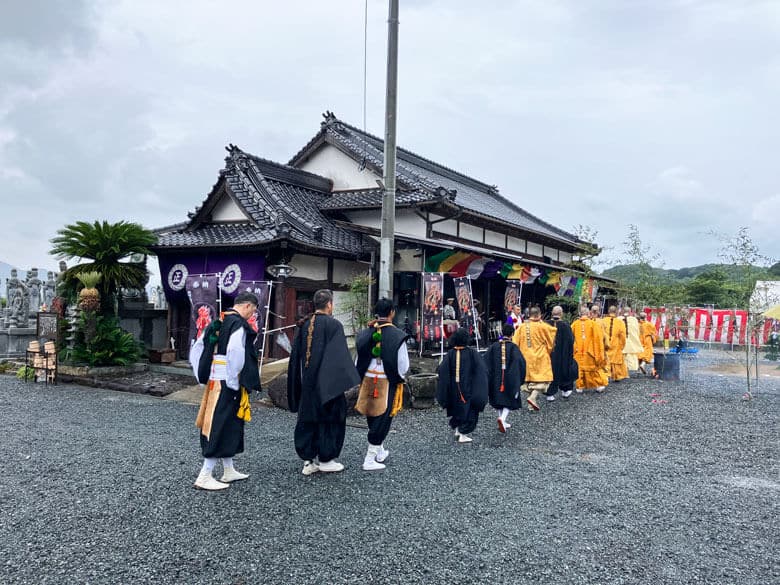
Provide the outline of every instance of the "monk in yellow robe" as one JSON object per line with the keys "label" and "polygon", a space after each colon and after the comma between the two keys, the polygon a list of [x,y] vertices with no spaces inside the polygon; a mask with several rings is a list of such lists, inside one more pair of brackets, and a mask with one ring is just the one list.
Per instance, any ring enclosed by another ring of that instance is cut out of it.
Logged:
{"label": "monk in yellow robe", "polygon": [[529,410],[536,411],[540,409],[538,402],[539,394],[545,394],[554,378],[550,355],[553,350],[557,329],[541,320],[541,310],[537,307],[532,307],[529,313],[529,319],[524,322],[516,329],[512,340],[519,348],[526,362],[526,372],[525,383],[520,387],[523,391],[529,393],[527,400]]}
{"label": "monk in yellow robe", "polygon": [[625,322],[617,316],[617,306],[610,306],[608,310],[608,315],[604,320],[604,325],[608,342],[607,356],[609,361],[610,372],[610,376],[613,382],[620,382],[621,380],[629,378],[628,370],[624,360],[624,356],[623,351],[626,344],[626,329]]}
{"label": "monk in yellow robe", "polygon": [[643,347],[643,352],[638,356],[639,362],[639,369],[647,376],[647,372],[642,365],[652,363],[654,359],[653,350],[653,346],[657,339],[657,332],[655,327],[652,323],[647,321],[645,312],[641,312],[638,316],[640,327],[640,335]]}
{"label": "monk in yellow robe", "polygon": [[572,323],[572,329],[574,337],[574,357],[578,364],[579,376],[576,385],[576,393],[582,393],[585,389],[603,392],[606,387],[607,381],[604,371],[606,360],[603,331],[599,323],[592,318],[588,307],[581,307],[580,318]]}
{"label": "monk in yellow robe", "polygon": [[639,370],[639,356],[643,351],[640,326],[637,317],[633,316],[630,307],[624,310],[623,320],[626,327],[626,343],[623,351],[625,364],[629,372]]}
{"label": "monk in yellow robe", "polygon": [[603,367],[603,374],[604,386],[608,386],[610,374],[609,355],[608,351],[610,343],[610,339],[607,334],[605,318],[601,317],[601,309],[599,305],[593,305],[590,309],[590,317],[601,327],[603,338],[603,343],[606,355],[606,360]]}

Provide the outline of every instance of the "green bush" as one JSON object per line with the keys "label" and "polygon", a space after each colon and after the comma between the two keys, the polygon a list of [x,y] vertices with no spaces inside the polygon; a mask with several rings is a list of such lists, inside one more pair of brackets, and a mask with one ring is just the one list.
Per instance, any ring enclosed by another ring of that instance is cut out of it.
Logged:
{"label": "green bush", "polygon": [[119,327],[118,321],[115,317],[101,315],[94,312],[82,312],[78,323],[75,346],[69,358],[78,363],[85,363],[91,366],[122,366],[134,363],[140,358],[140,347],[131,334],[124,331]]}
{"label": "green bush", "polygon": [[35,377],[35,372],[34,368],[27,366],[22,366],[17,370],[16,375],[17,379],[28,380],[33,380]]}

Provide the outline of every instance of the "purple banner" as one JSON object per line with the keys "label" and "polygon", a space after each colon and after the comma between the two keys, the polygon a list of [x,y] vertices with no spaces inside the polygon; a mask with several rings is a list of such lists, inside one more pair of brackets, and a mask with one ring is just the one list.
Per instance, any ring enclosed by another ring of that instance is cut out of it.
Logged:
{"label": "purple banner", "polygon": [[186,294],[186,283],[189,276],[212,275],[218,273],[222,274],[222,295],[234,297],[241,281],[262,281],[265,276],[265,257],[256,253],[218,253],[206,252],[201,254],[188,253],[178,254],[161,254],[158,259],[162,283],[168,301],[184,298]]}
{"label": "purple banner", "polygon": [[186,293],[190,300],[191,306],[190,331],[190,340],[192,343],[211,322],[219,317],[217,305],[218,292],[218,282],[216,276],[189,276],[185,283]]}
{"label": "purple banner", "polygon": [[253,316],[249,318],[249,323],[258,334],[255,342],[255,346],[259,351],[262,347],[262,345],[268,310],[268,306],[270,295],[271,283],[266,281],[242,281],[234,294],[241,292],[250,292],[256,295],[259,301],[257,310]]}

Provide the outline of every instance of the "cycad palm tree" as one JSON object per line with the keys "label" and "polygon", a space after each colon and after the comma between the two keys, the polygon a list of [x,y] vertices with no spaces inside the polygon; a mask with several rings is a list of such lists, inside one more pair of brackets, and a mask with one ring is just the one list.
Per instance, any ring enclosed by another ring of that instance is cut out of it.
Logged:
{"label": "cycad palm tree", "polygon": [[156,242],[156,236],[139,224],[125,221],[114,223],[96,221],[92,223],[80,221],[59,230],[56,237],[51,240],[53,246],[50,253],[61,259],[70,259],[77,258],[90,261],[72,267],[66,270],[63,276],[63,282],[67,290],[74,293],[78,282],[76,275],[86,272],[98,271],[101,275],[99,289],[104,308],[112,306],[114,296],[120,288],[144,288],[148,274],[144,263],[122,262],[134,254],[150,254],[149,247]]}

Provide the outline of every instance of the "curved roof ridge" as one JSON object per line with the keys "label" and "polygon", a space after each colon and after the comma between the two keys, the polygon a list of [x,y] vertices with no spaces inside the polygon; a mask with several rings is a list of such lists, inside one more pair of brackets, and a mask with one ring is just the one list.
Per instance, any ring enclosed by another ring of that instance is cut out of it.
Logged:
{"label": "curved roof ridge", "polygon": [[[488,190],[497,188],[494,186],[474,178],[461,172],[432,160],[402,147],[398,146],[398,151],[423,163],[422,165],[425,169],[427,164],[431,166],[428,170],[436,171],[441,170],[450,173],[459,180],[464,179]],[[384,140],[371,133],[362,130],[335,117],[334,114],[331,124],[335,125],[337,124],[383,144]],[[412,163],[415,164],[415,160],[411,160]]]}

